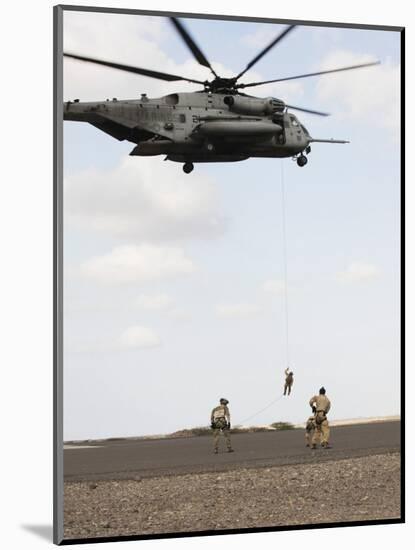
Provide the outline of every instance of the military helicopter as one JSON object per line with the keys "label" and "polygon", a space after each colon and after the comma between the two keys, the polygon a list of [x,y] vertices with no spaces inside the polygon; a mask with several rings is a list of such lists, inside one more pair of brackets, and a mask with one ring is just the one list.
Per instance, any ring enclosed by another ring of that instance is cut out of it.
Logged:
{"label": "military helicopter", "polygon": [[363,68],[378,64],[379,61],[259,82],[238,83],[239,79],[265,55],[294,29],[297,25],[289,25],[269,44],[256,55],[239,74],[231,78],[223,78],[217,74],[182,22],[174,17],[170,17],[171,22],[199,64],[209,69],[213,75],[214,79],[203,81],[138,67],[67,53],[63,54],[68,58],[100,65],[165,81],[182,81],[202,85],[203,89],[188,93],[171,93],[160,98],[150,99],[144,92],[139,99],[125,100],[116,99],[94,102],[67,101],[64,105],[64,120],[82,121],[87,122],[118,140],[128,140],[136,145],[129,155],[136,156],[148,156],[165,155],[165,160],[183,163],[183,171],[187,174],[193,171],[194,163],[243,161],[251,157],[272,157],[279,158],[292,157],[301,168],[306,165],[311,148],[310,144],[315,142],[330,143],[349,143],[344,140],[312,138],[304,125],[288,109],[328,117],[327,113],[290,105],[274,97],[261,98],[247,95],[239,90],[261,85]]}

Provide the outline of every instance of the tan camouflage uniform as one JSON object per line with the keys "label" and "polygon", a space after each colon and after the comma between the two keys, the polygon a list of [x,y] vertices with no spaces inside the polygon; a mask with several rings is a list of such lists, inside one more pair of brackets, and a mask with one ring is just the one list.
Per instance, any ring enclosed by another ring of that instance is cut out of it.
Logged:
{"label": "tan camouflage uniform", "polygon": [[316,408],[315,419],[316,428],[312,438],[312,444],[313,448],[321,438],[321,444],[323,447],[328,446],[329,442],[329,438],[330,432],[328,421],[326,416],[330,409],[331,405],[330,400],[324,395],[320,394],[312,397],[309,402],[310,406],[314,406]]}
{"label": "tan camouflage uniform", "polygon": [[311,446],[311,442],[316,429],[315,420],[315,416],[313,415],[307,419],[306,425],[305,438],[306,442],[306,446],[309,447]]}
{"label": "tan camouflage uniform", "polygon": [[293,374],[290,373],[289,368],[288,368],[284,370],[286,376],[284,388],[284,395],[286,395],[288,389],[288,394],[289,396],[291,392],[291,388],[293,384]]}
{"label": "tan camouflage uniform", "polygon": [[222,432],[226,440],[227,447],[228,451],[232,449],[231,445],[230,432],[228,426],[230,423],[230,413],[227,405],[221,404],[214,408],[211,413],[211,423],[213,427],[214,449],[215,452],[218,452],[219,442],[220,433]]}

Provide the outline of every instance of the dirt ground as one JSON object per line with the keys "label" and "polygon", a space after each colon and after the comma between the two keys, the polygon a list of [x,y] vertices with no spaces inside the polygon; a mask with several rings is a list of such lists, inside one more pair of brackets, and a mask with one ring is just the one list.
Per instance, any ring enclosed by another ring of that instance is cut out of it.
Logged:
{"label": "dirt ground", "polygon": [[69,539],[233,529],[400,518],[400,453],[390,453],[321,463],[259,468],[239,469],[218,473],[189,474],[117,481],[65,482],[64,495],[64,538]]}

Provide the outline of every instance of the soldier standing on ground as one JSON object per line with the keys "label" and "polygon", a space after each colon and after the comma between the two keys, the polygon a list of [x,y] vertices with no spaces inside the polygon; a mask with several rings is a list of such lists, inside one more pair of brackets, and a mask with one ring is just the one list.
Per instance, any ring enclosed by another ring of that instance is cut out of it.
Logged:
{"label": "soldier standing on ground", "polygon": [[224,398],[220,398],[220,405],[214,408],[211,413],[211,427],[213,431],[214,443],[214,453],[217,454],[218,453],[219,441],[221,431],[226,440],[227,448],[227,452],[234,452],[231,446],[230,433],[230,414],[228,406],[229,401]]}
{"label": "soldier standing on ground", "polygon": [[289,396],[291,392],[291,388],[293,384],[293,372],[288,370],[290,369],[288,368],[284,370],[286,378],[285,379],[284,391],[284,395],[286,395],[288,389],[288,394]]}
{"label": "soldier standing on ground", "polygon": [[326,391],[323,386],[319,391],[319,395],[315,395],[310,399],[309,403],[315,415],[315,422],[316,428],[313,435],[311,443],[312,443],[312,449],[316,449],[317,440],[321,440],[321,446],[324,448],[331,448],[329,441],[330,430],[327,418],[327,413],[329,412],[331,405],[330,401],[326,395]]}

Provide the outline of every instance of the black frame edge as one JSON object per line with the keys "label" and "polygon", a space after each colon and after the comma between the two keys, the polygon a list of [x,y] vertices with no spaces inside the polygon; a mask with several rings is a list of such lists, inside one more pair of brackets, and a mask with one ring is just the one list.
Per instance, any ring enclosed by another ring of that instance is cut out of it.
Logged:
{"label": "black frame edge", "polygon": [[63,304],[62,298],[63,280],[63,216],[62,200],[63,186],[63,9],[59,6],[53,6],[53,13],[53,250],[54,254],[53,269],[53,484],[53,540],[54,544],[60,544],[63,539],[63,405]]}
{"label": "black frame edge", "polygon": [[405,252],[405,247],[406,243],[405,236],[405,210],[406,206],[405,187],[405,69],[405,27],[401,31],[401,47],[400,51],[401,63],[401,106],[400,110],[401,122],[401,220],[400,232],[401,236],[401,287],[400,291],[401,313],[401,385],[400,384],[401,392],[401,514],[402,522],[405,523],[406,511],[405,471],[406,465],[405,436],[405,381],[405,361],[406,357],[405,346],[406,339],[405,335],[406,329],[405,313],[406,315],[405,300],[405,287],[406,283],[405,272],[406,261]]}
{"label": "black frame edge", "polygon": [[316,26],[373,30],[384,30],[401,32],[404,27],[396,26],[362,24],[358,23],[347,23],[307,20],[276,18],[258,17],[252,16],[203,14],[205,13],[147,10],[90,6],[69,5],[62,4],[58,5],[61,10],[124,14],[160,16],[169,17],[169,16],[190,18],[250,22],[258,22],[284,24],[295,24],[307,26]]}

